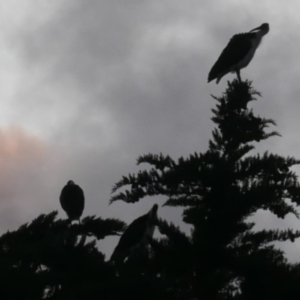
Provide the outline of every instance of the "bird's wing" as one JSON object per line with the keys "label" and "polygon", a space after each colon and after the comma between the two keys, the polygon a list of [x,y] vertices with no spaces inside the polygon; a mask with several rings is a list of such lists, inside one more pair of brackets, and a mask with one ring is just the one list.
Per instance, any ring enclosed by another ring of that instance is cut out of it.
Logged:
{"label": "bird's wing", "polygon": [[121,237],[118,244],[118,249],[126,249],[130,248],[140,241],[143,237],[146,232],[148,224],[148,214],[147,214],[138,218],[131,223],[125,231]]}
{"label": "bird's wing", "polygon": [[77,185],[76,201],[78,214],[81,216],[83,212],[84,208],[84,201],[85,203],[84,193],[82,189]]}
{"label": "bird's wing", "polygon": [[251,38],[245,38],[247,37],[251,37],[251,34],[248,33],[244,34],[238,34],[233,36],[230,40],[228,44],[222,52],[218,59],[209,72],[208,81],[210,81],[218,77],[219,74],[225,72],[229,72],[230,69],[245,57],[250,49],[252,44],[251,42]]}
{"label": "bird's wing", "polygon": [[67,212],[69,207],[68,204],[67,196],[68,192],[68,186],[65,186],[62,190],[60,196],[60,203],[63,209],[63,210]]}

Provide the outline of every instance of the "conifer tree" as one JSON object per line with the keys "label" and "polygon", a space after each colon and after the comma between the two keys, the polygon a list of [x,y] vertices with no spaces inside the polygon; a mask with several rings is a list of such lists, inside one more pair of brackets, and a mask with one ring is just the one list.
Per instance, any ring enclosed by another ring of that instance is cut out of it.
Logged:
{"label": "conifer tree", "polygon": [[105,283],[115,277],[113,268],[105,262],[104,256],[97,248],[96,241],[103,239],[107,236],[119,234],[124,230],[125,224],[119,220],[97,218],[93,216],[84,218],[80,224],[70,225],[69,220],[56,220],[57,211],[46,215],[41,215],[30,223],[22,226],[16,231],[8,232],[0,237],[0,299],[26,299],[30,300],[41,299],[92,299],[106,290]]}
{"label": "conifer tree", "polygon": [[284,157],[271,153],[253,154],[255,143],[280,135],[275,131],[270,131],[268,126],[275,126],[275,121],[255,115],[248,105],[259,95],[248,80],[241,83],[234,79],[221,97],[213,97],[217,102],[212,119],[216,126],[206,152],[192,154],[186,158],[181,157],[176,161],[167,155],[148,154],[138,158],[138,164],[147,163],[152,167],[124,177],[114,186],[111,201],[122,200],[129,203],[133,203],[149,196],[165,196],[164,206],[183,207],[183,222],[192,225],[191,234],[185,233],[178,226],[161,219],[158,223],[159,230],[166,237],[151,240],[147,255],[130,255],[123,265],[115,266],[106,260],[95,243],[109,235],[119,235],[126,227],[122,221],[88,216],[79,224],[70,225],[69,221],[56,219],[56,212],[41,216],[12,232],[8,232],[0,237],[0,294],[2,299],[61,299],[148,300],[236,299],[247,300],[259,298],[277,300],[300,298],[300,264],[289,264],[283,252],[275,248],[272,243],[278,241],[294,240],[300,236],[300,232],[291,230],[270,230],[254,231],[251,216],[261,209],[270,211],[279,218],[285,218],[288,213],[298,217],[297,208],[300,202],[300,189],[297,176],[290,168],[300,162],[292,157]]}
{"label": "conifer tree", "polygon": [[[252,83],[248,81],[240,82],[232,80],[221,97],[213,97],[217,102],[212,119],[216,126],[212,133],[208,149],[205,153],[195,153],[186,158],[179,158],[177,162],[167,155],[148,154],[138,158],[137,164],[147,163],[152,167],[124,177],[114,186],[111,201],[121,200],[130,203],[134,203],[148,196],[166,196],[165,206],[183,207],[183,221],[192,225],[191,236],[188,236],[173,225],[161,220],[159,229],[168,237],[152,242],[153,255],[152,262],[153,271],[160,280],[168,285],[168,290],[174,293],[177,299],[190,299],[194,296],[198,299],[253,299],[260,297],[267,299],[286,299],[287,293],[294,297],[300,296],[299,288],[291,283],[299,281],[299,266],[288,264],[283,252],[273,247],[272,242],[289,240],[293,241],[300,236],[300,232],[291,230],[272,230],[252,231],[255,224],[248,219],[260,209],[269,211],[279,218],[283,218],[288,214],[298,215],[296,208],[300,203],[300,189],[297,176],[290,168],[300,162],[292,157],[284,157],[271,153],[253,154],[254,144],[279,135],[276,131],[269,131],[268,127],[276,125],[274,121],[256,115],[247,105],[261,95],[252,88]],[[126,191],[117,192],[121,188]]]}

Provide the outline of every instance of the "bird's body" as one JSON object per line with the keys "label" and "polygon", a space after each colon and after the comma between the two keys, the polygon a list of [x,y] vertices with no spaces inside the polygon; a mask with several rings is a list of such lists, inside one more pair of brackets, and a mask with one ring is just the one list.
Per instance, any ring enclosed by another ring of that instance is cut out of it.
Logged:
{"label": "bird's body", "polygon": [[75,220],[79,221],[84,209],[84,193],[82,189],[76,184],[72,181],[70,180],[64,187],[61,192],[60,197],[60,202],[63,209],[66,213],[71,221]]}
{"label": "bird's body", "polygon": [[269,25],[265,23],[260,26],[246,33],[237,34],[233,36],[210,71],[208,77],[208,83],[216,78],[216,83],[218,84],[222,77],[227,74],[231,72],[236,72],[238,77],[239,81],[241,81],[240,76],[240,70],[248,65],[254,56],[255,52],[259,45],[261,41],[263,36],[268,33],[269,29]]}
{"label": "bird's body", "polygon": [[136,250],[146,248],[149,242],[153,235],[157,221],[157,214],[158,206],[159,205],[155,204],[150,211],[146,214],[134,220],[127,228],[121,237],[118,244],[115,249],[112,255],[110,260],[117,262],[122,262],[131,254]]}

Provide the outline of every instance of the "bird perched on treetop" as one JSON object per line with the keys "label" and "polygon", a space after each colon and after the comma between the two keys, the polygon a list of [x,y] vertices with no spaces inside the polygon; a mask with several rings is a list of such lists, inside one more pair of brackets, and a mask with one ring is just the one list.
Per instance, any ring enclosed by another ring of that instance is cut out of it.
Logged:
{"label": "bird perched on treetop", "polygon": [[110,261],[118,263],[123,262],[126,258],[128,256],[133,253],[137,249],[145,249],[153,235],[157,221],[157,215],[158,205],[154,204],[150,211],[146,214],[134,220],[127,228],[121,237],[118,244],[115,249],[111,257]]}
{"label": "bird perched on treetop", "polygon": [[75,181],[69,180],[62,190],[60,196],[60,202],[63,209],[66,213],[71,221],[76,220],[80,222],[80,218],[83,212],[84,206],[84,200],[85,200],[83,191],[78,185],[73,182]]}
{"label": "bird perched on treetop", "polygon": [[217,78],[216,83],[218,84],[222,77],[227,74],[231,72],[236,72],[239,81],[241,83],[240,70],[248,65],[252,59],[261,41],[263,36],[269,32],[269,23],[263,23],[262,25],[252,30],[247,33],[242,33],[234,35],[230,40],[228,44],[222,52],[220,56],[210,71],[208,77],[208,82],[209,82]]}

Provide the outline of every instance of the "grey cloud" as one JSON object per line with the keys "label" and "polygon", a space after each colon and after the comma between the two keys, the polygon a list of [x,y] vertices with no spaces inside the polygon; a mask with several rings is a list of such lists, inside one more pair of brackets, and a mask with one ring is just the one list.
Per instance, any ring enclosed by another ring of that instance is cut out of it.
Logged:
{"label": "grey cloud", "polygon": [[[213,126],[210,109],[216,104],[209,94],[220,95],[226,86],[226,82],[232,75],[224,78],[218,86],[213,83],[207,84],[208,71],[232,35],[241,31],[247,31],[266,21],[270,22],[271,30],[247,69],[242,71],[242,78],[254,79],[254,86],[263,93],[263,99],[253,105],[254,110],[267,117],[278,121],[278,131],[283,134],[283,138],[274,138],[257,147],[259,151],[273,149],[285,155],[296,155],[299,148],[299,142],[295,140],[299,126],[297,117],[298,105],[297,99],[298,89],[297,79],[298,55],[291,44],[298,36],[290,31],[282,39],[280,28],[282,20],[277,11],[283,11],[278,2],[262,6],[260,12],[251,0],[236,5],[236,1],[218,2],[218,6],[213,1],[123,1],[109,0],[103,1],[89,0],[85,1],[73,1],[57,5],[55,12],[45,21],[36,21],[35,26],[20,27],[10,38],[13,42],[11,46],[19,57],[24,71],[24,80],[13,101],[14,115],[20,126],[36,129],[46,140],[48,147],[54,147],[59,155],[59,162],[47,171],[41,170],[36,171],[42,179],[39,192],[33,189],[29,193],[33,199],[41,198],[43,192],[51,205],[36,207],[35,211],[60,209],[60,216],[65,217],[58,205],[58,194],[68,179],[73,179],[84,189],[87,201],[84,215],[95,214],[118,217],[129,222],[149,209],[153,202],[148,199],[140,203],[132,205],[117,203],[107,206],[111,187],[122,175],[137,171],[135,161],[138,156],[148,152],[169,154],[175,157],[197,151],[206,151]],[[159,213],[171,220],[179,222],[180,214],[162,207]],[[296,220],[288,220],[289,224],[296,226]],[[52,156],[45,155],[45,164]],[[277,226],[278,222],[272,222],[268,219],[272,225]],[[2,221],[10,225],[14,222]],[[283,67],[283,60],[287,69]]]}

